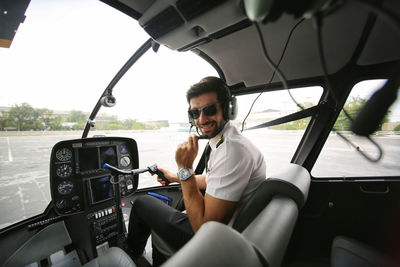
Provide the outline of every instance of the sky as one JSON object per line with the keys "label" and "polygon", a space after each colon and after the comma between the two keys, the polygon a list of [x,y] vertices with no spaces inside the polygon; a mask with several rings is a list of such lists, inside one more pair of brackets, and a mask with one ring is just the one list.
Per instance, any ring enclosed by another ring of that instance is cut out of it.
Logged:
{"label": "sky", "polygon": [[[54,110],[80,110],[90,112],[102,93],[114,76],[131,56],[149,37],[136,21],[97,0],[32,0],[26,14],[25,22],[21,23],[10,49],[0,48],[0,67],[1,91],[0,106],[11,106],[25,102],[36,108],[48,108]],[[112,108],[102,108],[102,112],[116,114],[120,119],[133,118],[141,121],[156,120],[167,120],[174,122],[187,122],[185,92],[190,86],[206,76],[217,75],[216,71],[203,60],[191,52],[180,53],[161,47],[158,53],[150,51],[139,60],[118,83],[113,92],[118,104]],[[270,108],[280,109],[283,105],[289,109],[297,109],[286,91],[261,96],[254,108],[255,111]],[[322,90],[292,90],[298,102],[317,102]],[[238,119],[243,119],[256,95],[250,95],[240,100]],[[400,122],[400,111],[396,111],[396,116]],[[380,86],[375,82],[372,86]]]}
{"label": "sky", "polygon": [[[26,14],[25,22],[20,25],[10,49],[0,48],[0,69],[3,95],[0,99],[0,106],[10,106],[27,102],[37,109],[43,107],[55,110],[80,110],[88,112],[92,110],[101,94],[118,71],[133,54],[149,37],[135,20],[119,12],[96,0],[59,0],[55,1],[45,0],[32,0]],[[157,54],[150,51],[140,59],[120,81],[114,89],[117,105],[112,109],[101,108],[109,112],[118,114],[122,117],[132,117],[144,120],[166,119],[186,121],[186,112],[187,108],[185,93],[190,85],[209,75],[217,74],[207,63],[191,52],[180,53],[161,47]],[[140,97],[136,96],[140,92]]]}

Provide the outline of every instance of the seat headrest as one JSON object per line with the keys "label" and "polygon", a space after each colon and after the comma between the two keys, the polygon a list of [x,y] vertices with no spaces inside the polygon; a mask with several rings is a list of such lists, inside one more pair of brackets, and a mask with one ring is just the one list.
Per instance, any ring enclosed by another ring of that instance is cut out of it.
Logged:
{"label": "seat headrest", "polygon": [[249,201],[241,207],[233,225],[233,228],[241,232],[245,229],[250,222],[265,208],[273,197],[277,195],[282,195],[293,199],[296,203],[299,210],[303,207],[307,199],[310,183],[310,173],[303,167],[296,164],[290,163],[278,173],[272,175],[264,181],[261,184],[255,191]]}
{"label": "seat headrest", "polygon": [[270,176],[265,182],[267,186],[277,194],[281,194],[286,195],[291,198],[295,201],[299,209],[303,207],[307,199],[311,179],[309,172],[305,168],[301,166],[296,164],[290,163],[286,168],[279,172]]}

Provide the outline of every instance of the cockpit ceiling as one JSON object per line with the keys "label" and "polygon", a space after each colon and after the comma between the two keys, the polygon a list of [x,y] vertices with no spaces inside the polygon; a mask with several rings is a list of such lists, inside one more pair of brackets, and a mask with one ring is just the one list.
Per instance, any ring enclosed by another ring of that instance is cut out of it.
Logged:
{"label": "cockpit ceiling", "polygon": [[[322,75],[321,66],[318,51],[316,34],[311,20],[305,20],[295,19],[290,16],[284,16],[279,21],[265,25],[262,30],[267,51],[274,62],[278,62],[283,52],[287,40],[291,31],[299,21],[299,24],[293,32],[279,67],[287,79],[291,80]],[[268,83],[273,72],[264,59],[261,44],[255,27],[251,26],[241,31],[203,45],[199,49],[214,59],[223,70],[229,84],[239,83],[244,78],[246,86],[253,86]],[[334,73],[344,66],[352,55],[360,37],[362,28],[366,19],[365,14],[348,26],[342,19],[337,24],[333,16],[324,21],[323,40],[325,53],[327,58],[329,72]],[[345,16],[352,16],[351,11],[347,11]],[[276,75],[273,81],[279,81]]]}
{"label": "cockpit ceiling", "polygon": [[[355,5],[349,5],[324,19],[322,33],[324,53],[330,75],[337,72],[347,65],[353,59],[357,65],[371,65],[400,59],[400,52],[398,48],[400,44],[400,33],[396,33],[395,27],[388,27],[386,22],[378,19],[370,32],[369,37],[361,42],[364,29],[371,19],[367,12],[359,12],[359,8]],[[322,75],[321,63],[318,52],[316,32],[311,20],[296,19],[287,15],[275,22],[269,23],[262,27],[266,48],[273,61],[277,63],[282,55],[286,43],[292,29],[294,29],[279,67],[289,80],[294,80],[312,77],[317,77]],[[255,26],[251,26],[242,30],[200,46],[198,48],[217,62],[223,71],[229,85],[238,83],[244,80],[247,87],[268,83],[273,73],[264,58]],[[362,48],[361,53],[357,56],[358,48]],[[279,81],[276,74],[273,81]]]}
{"label": "cockpit ceiling", "polygon": [[[157,42],[174,50],[185,51],[196,49],[202,52],[212,59],[220,68],[229,85],[239,84],[243,82],[246,87],[268,84],[273,72],[264,59],[261,44],[255,27],[247,18],[244,11],[242,1],[208,0],[195,1],[191,0],[170,0],[148,1],[123,0],[119,2],[134,9],[140,14],[139,23]],[[324,17],[322,28],[323,47],[329,74],[334,74],[349,64],[366,66],[399,60],[400,56],[399,46],[400,42],[400,34],[398,29],[381,15],[376,17],[363,5],[356,1],[347,1],[344,5],[334,12]],[[278,20],[264,24],[260,24],[268,53],[275,63],[279,61],[291,31],[293,31],[282,61],[279,66],[288,80],[297,80],[323,76],[317,42],[316,32],[312,20],[308,19],[297,18],[289,14],[284,14]],[[384,2],[385,7],[400,16],[400,1],[394,0],[389,0]],[[273,81],[278,82],[278,76]]]}

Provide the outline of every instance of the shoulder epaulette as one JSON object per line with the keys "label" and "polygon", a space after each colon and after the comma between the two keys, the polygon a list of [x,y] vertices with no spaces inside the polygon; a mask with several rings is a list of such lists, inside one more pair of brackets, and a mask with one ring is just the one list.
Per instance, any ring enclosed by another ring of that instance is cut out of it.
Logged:
{"label": "shoulder epaulette", "polygon": [[216,148],[218,148],[224,141],[223,135],[221,135],[221,136],[218,140],[216,144]]}

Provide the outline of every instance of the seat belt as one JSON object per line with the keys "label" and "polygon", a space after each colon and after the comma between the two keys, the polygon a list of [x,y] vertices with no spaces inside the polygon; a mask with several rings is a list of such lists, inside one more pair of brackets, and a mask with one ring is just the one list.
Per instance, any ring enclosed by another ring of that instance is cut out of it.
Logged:
{"label": "seat belt", "polygon": [[195,170],[195,174],[202,174],[204,170],[206,167],[209,156],[211,152],[211,148],[208,142],[207,144],[198,163]]}

